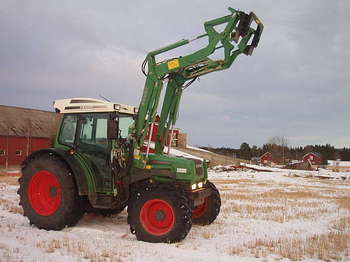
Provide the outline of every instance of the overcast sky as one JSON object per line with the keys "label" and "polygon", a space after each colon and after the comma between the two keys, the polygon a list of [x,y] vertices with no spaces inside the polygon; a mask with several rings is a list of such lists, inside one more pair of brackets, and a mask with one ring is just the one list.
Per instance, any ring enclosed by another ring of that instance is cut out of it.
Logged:
{"label": "overcast sky", "polygon": [[[184,92],[177,126],[187,133],[189,144],[239,147],[242,142],[260,146],[276,135],[288,138],[291,146],[329,143],[337,147],[350,146],[350,123],[349,119],[350,81],[350,28],[350,1],[305,0],[301,1],[243,0],[238,1],[186,0],[169,1],[161,0],[108,1],[68,0],[55,1],[39,0],[32,1],[0,0],[0,104],[48,110],[52,110],[52,102],[56,99],[75,97],[86,97],[99,98],[100,94],[113,101],[138,106],[142,93],[145,79],[140,70],[140,66],[147,52],[184,38],[189,39],[203,33],[203,22],[228,14],[228,6],[247,12],[254,11],[264,24],[265,28],[259,46],[251,57],[241,55],[230,69],[203,76]],[[193,50],[199,47],[194,45]]]}

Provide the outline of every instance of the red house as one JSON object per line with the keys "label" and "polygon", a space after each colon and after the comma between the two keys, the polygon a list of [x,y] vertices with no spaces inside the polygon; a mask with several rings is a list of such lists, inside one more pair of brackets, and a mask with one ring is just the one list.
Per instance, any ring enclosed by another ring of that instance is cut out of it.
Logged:
{"label": "red house", "polygon": [[54,138],[60,117],[60,115],[52,112],[14,107],[0,105],[0,166],[5,167],[16,165],[20,165],[23,160],[32,152],[43,148],[47,148],[51,146],[53,138]]}
{"label": "red house", "polygon": [[309,162],[313,165],[320,165],[322,163],[322,159],[320,155],[317,153],[310,152],[306,154],[303,157],[303,162]]}
{"label": "red house", "polygon": [[267,152],[263,154],[260,158],[260,163],[265,164],[272,162],[272,154],[271,152]]}

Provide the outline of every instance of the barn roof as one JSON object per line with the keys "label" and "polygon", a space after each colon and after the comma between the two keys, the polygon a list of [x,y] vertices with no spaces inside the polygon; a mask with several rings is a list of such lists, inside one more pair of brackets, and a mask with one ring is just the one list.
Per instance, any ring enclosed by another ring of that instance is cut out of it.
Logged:
{"label": "barn roof", "polygon": [[52,112],[40,110],[24,108],[8,106],[0,105],[0,135],[7,136],[23,136],[38,137],[49,138],[53,137],[56,131],[60,118],[60,114]]}
{"label": "barn roof", "polygon": [[317,152],[310,152],[306,153],[303,157],[303,158],[311,154],[319,158],[322,158],[321,154]]}
{"label": "barn roof", "polygon": [[268,151],[266,152],[262,155],[261,154],[260,158],[266,155],[272,155],[272,153]]}

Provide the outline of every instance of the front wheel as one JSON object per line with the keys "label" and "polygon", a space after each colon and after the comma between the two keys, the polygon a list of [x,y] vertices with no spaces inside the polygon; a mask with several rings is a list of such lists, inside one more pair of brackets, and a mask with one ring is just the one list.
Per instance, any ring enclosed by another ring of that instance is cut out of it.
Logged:
{"label": "front wheel", "polygon": [[200,205],[195,207],[192,212],[193,223],[195,224],[204,225],[208,225],[214,222],[220,211],[221,205],[221,200],[219,191],[217,189],[214,184],[208,181],[206,185],[206,186],[212,190],[211,195],[205,198],[203,203]]}
{"label": "front wheel", "polygon": [[192,226],[191,211],[188,198],[183,194],[170,187],[158,186],[146,186],[144,188],[140,188],[134,192],[128,207],[129,218],[128,219],[132,233],[135,233],[138,240],[155,243],[162,242],[171,243],[180,241],[186,237]]}

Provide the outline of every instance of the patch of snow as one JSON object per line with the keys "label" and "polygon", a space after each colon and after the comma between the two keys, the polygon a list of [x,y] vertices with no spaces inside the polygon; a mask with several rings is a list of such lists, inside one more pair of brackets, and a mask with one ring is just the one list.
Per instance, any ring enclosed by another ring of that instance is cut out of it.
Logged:
{"label": "patch of snow", "polygon": [[170,155],[181,157],[196,159],[203,161],[204,159],[201,158],[193,155],[189,154],[177,149],[171,148],[170,151]]}
{"label": "patch of snow", "polygon": [[[173,156],[189,158],[196,159],[203,161],[204,159],[201,158],[187,153],[175,148],[171,147],[170,150],[169,155]],[[166,155],[167,154],[169,150],[167,146],[165,146],[163,151]],[[153,149],[155,148],[155,144],[154,142],[150,142],[150,148]]]}
{"label": "patch of snow", "polygon": [[[240,163],[240,166],[250,168],[256,171],[252,171],[254,172],[261,170],[259,171],[265,172],[263,171],[277,172],[281,174],[286,175],[293,176],[291,175],[298,176],[306,177],[329,178],[338,179],[349,180],[350,178],[350,172],[333,172],[329,170],[325,169],[320,169],[316,171],[304,170],[288,169],[284,169],[273,167],[263,166],[251,164],[244,163]],[[212,169],[219,169],[225,168],[230,169],[231,166],[217,166]]]}
{"label": "patch of snow", "polygon": [[350,161],[345,161],[331,160],[327,160],[328,165],[334,166],[349,167],[350,167]]}

